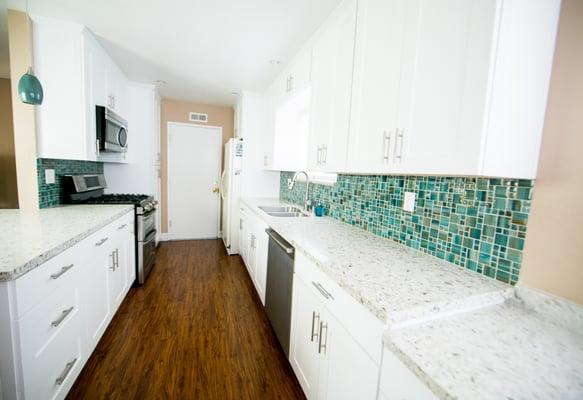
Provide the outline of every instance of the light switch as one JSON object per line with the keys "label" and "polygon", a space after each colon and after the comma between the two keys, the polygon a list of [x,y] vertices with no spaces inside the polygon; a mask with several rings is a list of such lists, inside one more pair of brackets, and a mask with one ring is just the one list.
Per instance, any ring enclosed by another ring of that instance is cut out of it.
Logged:
{"label": "light switch", "polygon": [[46,169],[45,172],[45,183],[48,184],[54,184],[55,182],[55,170],[53,169]]}
{"label": "light switch", "polygon": [[404,192],[403,211],[414,212],[416,199],[416,193],[412,192]]}

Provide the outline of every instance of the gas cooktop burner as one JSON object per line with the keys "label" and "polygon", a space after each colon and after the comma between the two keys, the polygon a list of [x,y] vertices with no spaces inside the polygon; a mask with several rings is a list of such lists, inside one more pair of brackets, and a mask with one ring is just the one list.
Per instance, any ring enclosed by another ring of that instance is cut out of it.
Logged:
{"label": "gas cooktop burner", "polygon": [[145,200],[151,200],[151,196],[140,194],[103,194],[96,197],[89,198],[82,201],[83,203],[104,204],[138,204]]}

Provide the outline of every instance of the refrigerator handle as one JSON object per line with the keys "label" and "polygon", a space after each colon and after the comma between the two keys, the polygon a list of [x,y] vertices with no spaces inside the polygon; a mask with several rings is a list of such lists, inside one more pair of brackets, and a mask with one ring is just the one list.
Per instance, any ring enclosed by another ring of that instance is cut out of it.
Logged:
{"label": "refrigerator handle", "polygon": [[222,171],[220,182],[219,188],[220,186],[220,194],[223,201],[225,201],[226,198],[225,197],[224,180],[226,169]]}

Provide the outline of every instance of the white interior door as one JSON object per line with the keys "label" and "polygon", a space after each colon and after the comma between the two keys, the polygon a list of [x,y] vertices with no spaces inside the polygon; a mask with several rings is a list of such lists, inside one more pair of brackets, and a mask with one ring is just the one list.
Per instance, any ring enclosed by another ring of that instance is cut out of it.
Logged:
{"label": "white interior door", "polygon": [[168,190],[169,234],[171,240],[217,238],[219,230],[219,209],[220,205],[218,187],[220,176],[221,143],[222,131],[221,127],[209,127],[190,124],[168,123]]}

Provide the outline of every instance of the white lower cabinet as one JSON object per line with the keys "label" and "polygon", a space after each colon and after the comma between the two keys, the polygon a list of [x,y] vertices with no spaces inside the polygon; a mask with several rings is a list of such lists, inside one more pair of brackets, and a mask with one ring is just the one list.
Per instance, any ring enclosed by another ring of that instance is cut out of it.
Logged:
{"label": "white lower cabinet", "polygon": [[[294,276],[290,354],[290,363],[308,399],[375,399],[377,392],[381,340],[383,325],[339,288],[316,271],[317,267],[300,254],[296,254],[296,272]],[[362,336],[359,329],[352,328],[359,323],[366,334]]]}
{"label": "white lower cabinet", "polygon": [[239,252],[242,258],[262,303],[265,304],[265,294],[267,270],[268,236],[265,231],[268,227],[263,220],[252,212],[247,206],[240,205],[240,218]]}
{"label": "white lower cabinet", "polygon": [[379,394],[378,399],[399,400],[436,400],[437,398],[429,388],[424,384],[389,350],[385,349],[383,353],[379,387]]}
{"label": "white lower cabinet", "polygon": [[135,277],[134,210],[125,215],[14,281],[0,282],[0,375],[1,385],[0,399],[61,399],[65,397],[128,291]]}

